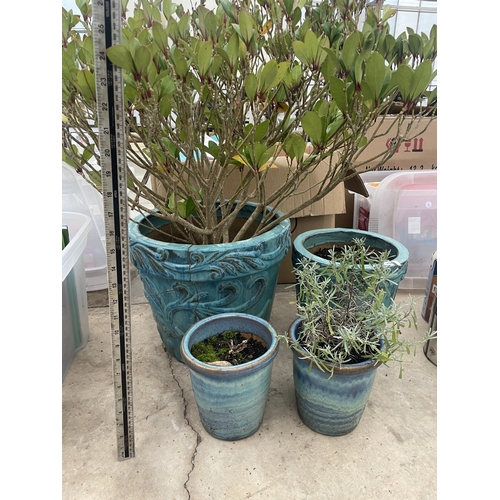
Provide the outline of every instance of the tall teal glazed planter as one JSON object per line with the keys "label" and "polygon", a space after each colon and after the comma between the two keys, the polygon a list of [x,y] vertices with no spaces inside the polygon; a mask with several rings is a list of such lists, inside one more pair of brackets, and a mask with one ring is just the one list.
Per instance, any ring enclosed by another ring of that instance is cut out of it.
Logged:
{"label": "tall teal glazed planter", "polygon": [[[290,248],[290,223],[288,219],[261,235],[242,241],[224,244],[202,245],[181,244],[158,241],[148,237],[152,230],[144,225],[144,218],[140,216],[129,227],[131,261],[137,269],[144,286],[145,295],[151,306],[159,334],[168,352],[181,361],[180,342],[185,332],[199,320],[217,314],[230,312],[251,314],[268,321],[270,317],[280,264]],[[158,228],[165,224],[164,220],[154,216],[147,216],[148,224]],[[255,208],[255,204],[249,202],[240,213],[238,217],[248,217]]]}
{"label": "tall teal glazed planter", "polygon": [[386,285],[386,298],[384,302],[385,306],[390,306],[396,294],[399,285],[405,276],[408,268],[409,252],[407,248],[399,242],[387,236],[372,232],[354,229],[336,228],[324,228],[305,232],[297,236],[293,243],[292,252],[292,263],[294,267],[298,266],[300,259],[305,258],[316,261],[320,266],[326,266],[328,261],[314,254],[314,249],[319,247],[330,248],[335,244],[341,246],[352,243],[355,238],[364,238],[366,245],[372,248],[384,251],[388,250],[390,253],[388,264],[394,272],[392,279]]}
{"label": "tall teal glazed planter", "polygon": [[[198,408],[200,419],[207,432],[214,437],[223,440],[238,440],[249,436],[257,431],[262,422],[270,384],[273,362],[278,352],[279,346],[275,331],[267,321],[250,315],[226,313],[203,319],[191,327],[184,336],[181,345],[181,355],[190,372],[193,391]],[[249,362],[235,366],[214,366],[197,360],[191,353],[192,346],[197,343],[227,330],[231,330],[253,334],[264,340],[269,347],[265,354]]]}
{"label": "tall teal glazed planter", "polygon": [[[293,374],[297,411],[303,423],[316,432],[331,436],[339,436],[347,434],[353,431],[359,423],[370,395],[375,378],[377,369],[380,363],[370,360],[355,364],[335,367],[333,376],[318,369],[313,362],[312,367],[307,352],[299,347],[300,354],[293,348]],[[289,334],[292,341],[296,344],[302,321],[299,317],[290,325]]]}

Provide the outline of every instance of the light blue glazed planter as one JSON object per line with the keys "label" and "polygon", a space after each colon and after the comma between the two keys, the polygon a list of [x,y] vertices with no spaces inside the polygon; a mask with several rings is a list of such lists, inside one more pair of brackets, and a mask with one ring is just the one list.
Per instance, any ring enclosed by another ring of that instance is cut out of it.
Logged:
{"label": "light blue glazed planter", "polygon": [[[147,237],[151,230],[134,222],[130,223],[129,230],[131,259],[143,282],[145,295],[151,306],[160,336],[168,352],[181,361],[180,344],[183,335],[197,321],[216,314],[230,312],[251,314],[269,321],[281,262],[290,249],[290,223],[288,219],[262,235],[245,240],[226,244],[198,245],[179,244],[158,241]],[[239,217],[246,218],[255,210],[255,204],[249,202],[240,213]],[[149,215],[148,220],[155,228],[164,225],[165,220]],[[137,217],[136,222],[143,222],[144,217]]]}
{"label": "light blue glazed planter", "polygon": [[[279,346],[274,329],[267,321],[247,314],[234,314],[228,313],[213,316],[199,321],[186,332],[181,344],[181,355],[190,372],[192,386],[201,421],[207,432],[215,438],[223,440],[237,440],[245,438],[256,432],[260,426],[263,418],[271,377],[273,362],[278,352]],[[270,348],[262,356],[245,364],[234,366],[216,366],[201,362],[194,357],[190,352],[193,345],[227,330],[231,330],[253,334],[264,340]]]}
{"label": "light blue glazed planter", "polygon": [[327,228],[308,231],[297,236],[293,243],[292,254],[292,263],[295,268],[298,264],[301,258],[305,258],[313,260],[321,266],[326,266],[329,261],[315,255],[312,250],[317,247],[327,247],[332,248],[333,244],[342,246],[346,244],[352,243],[355,238],[364,238],[367,246],[384,251],[388,250],[390,253],[390,260],[388,265],[393,269],[394,275],[390,282],[387,283],[385,305],[390,306],[394,299],[399,285],[405,276],[408,268],[409,252],[407,248],[399,242],[387,236],[372,232],[354,229],[334,228]]}
{"label": "light blue glazed planter", "polygon": [[[302,349],[303,355],[292,349],[293,355],[293,372],[297,410],[301,419],[308,427],[316,432],[331,436],[340,436],[350,433],[357,427],[363,413],[371,391],[379,363],[369,360],[361,363],[336,367],[333,375],[329,380],[330,374],[321,371],[314,365],[310,367],[310,360],[300,358],[307,355],[306,351]],[[296,342],[302,320],[298,318],[292,324],[289,330],[289,335],[294,343]]]}

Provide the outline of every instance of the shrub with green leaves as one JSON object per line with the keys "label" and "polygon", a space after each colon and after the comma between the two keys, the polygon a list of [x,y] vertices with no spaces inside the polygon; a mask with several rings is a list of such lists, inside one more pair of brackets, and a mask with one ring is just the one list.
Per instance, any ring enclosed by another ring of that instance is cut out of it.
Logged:
{"label": "shrub with green leaves", "polygon": [[[401,110],[389,131],[394,139],[390,148],[379,153],[372,163],[374,169],[387,162],[402,141],[411,139],[423,116],[434,116],[437,106],[436,91],[427,95],[427,88],[434,77],[433,62],[437,55],[435,27],[428,36],[408,30],[397,38],[390,35],[388,21],[395,11],[378,5],[366,9],[366,0],[324,0],[313,4],[312,0],[220,0],[212,11],[201,3],[189,11],[169,1],[147,0],[134,1],[133,12],[127,13],[127,0],[122,0],[123,23],[121,44],[108,49],[108,58],[123,71],[126,121],[128,133],[127,156],[130,167],[141,167],[128,169],[129,205],[140,213],[155,213],[178,227],[186,240],[193,243],[215,243],[241,239],[254,220],[262,219],[252,232],[257,235],[319,200],[354,174],[352,167],[375,138],[396,99],[401,99]],[[91,0],[76,0],[81,14],[63,9],[62,34],[62,64],[63,160],[77,169],[99,189],[100,184]],[[308,188],[307,201],[274,219],[287,197],[304,189],[304,182],[322,161],[329,170],[322,181]],[[239,210],[249,201],[255,201],[259,207],[238,234],[229,236]],[[288,165],[284,182],[273,192],[266,188],[266,180],[276,174],[275,163],[278,155],[285,155]],[[150,186],[152,177],[164,188],[165,195]],[[237,178],[236,186],[228,192],[229,178]]]}

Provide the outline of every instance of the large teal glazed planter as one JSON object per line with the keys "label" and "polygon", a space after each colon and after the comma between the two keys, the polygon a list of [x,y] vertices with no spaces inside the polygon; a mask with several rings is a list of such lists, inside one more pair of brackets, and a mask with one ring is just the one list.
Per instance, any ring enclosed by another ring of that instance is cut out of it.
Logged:
{"label": "large teal glazed planter", "polygon": [[[256,432],[262,423],[271,377],[273,362],[279,350],[279,346],[275,331],[267,321],[251,315],[226,313],[203,319],[191,327],[184,336],[181,345],[181,355],[190,372],[193,391],[202,424],[208,433],[217,439],[226,440],[237,440],[245,438]],[[247,363],[235,366],[214,366],[197,360],[191,353],[191,347],[195,344],[227,330],[232,330],[254,334],[264,340],[269,347],[264,355]]]}
{"label": "large teal glazed planter", "polygon": [[351,243],[357,238],[364,238],[367,246],[384,251],[388,250],[390,253],[390,259],[388,264],[395,273],[391,280],[386,286],[386,298],[384,302],[385,306],[390,306],[396,294],[399,285],[405,276],[408,268],[409,252],[407,248],[399,242],[387,236],[372,232],[354,229],[336,228],[326,228],[308,231],[301,234],[296,237],[293,243],[292,252],[292,263],[295,269],[303,257],[313,260],[321,266],[326,266],[329,261],[314,254],[312,250],[318,247],[327,247],[332,248],[333,244],[342,246]]}
{"label": "large teal glazed planter", "polygon": [[[380,363],[370,360],[355,364],[335,367],[333,376],[318,369],[316,365],[312,364],[305,350],[299,347],[300,354],[293,348],[293,374],[297,411],[304,424],[314,431],[328,436],[339,436],[347,434],[353,431],[359,423],[370,395],[375,378],[377,369]],[[298,317],[289,328],[289,336],[295,344],[303,321]]]}
{"label": "large teal glazed planter", "polygon": [[[264,234],[242,241],[224,244],[202,245],[181,244],[158,241],[148,237],[152,230],[143,225],[144,217],[138,216],[129,226],[130,249],[131,261],[137,269],[144,286],[144,293],[151,306],[159,334],[168,352],[181,361],[180,344],[183,335],[197,321],[216,314],[230,312],[251,314],[269,321],[281,262],[290,249],[290,221],[286,219]],[[255,209],[255,203],[249,203],[241,210],[239,217],[248,217]],[[165,224],[165,220],[154,216],[147,216],[149,224],[157,228]]]}

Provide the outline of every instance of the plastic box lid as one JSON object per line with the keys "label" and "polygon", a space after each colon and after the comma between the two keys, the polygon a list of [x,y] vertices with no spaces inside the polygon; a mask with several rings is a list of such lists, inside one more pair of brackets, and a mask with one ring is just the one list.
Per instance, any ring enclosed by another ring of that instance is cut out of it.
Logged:
{"label": "plastic box lid", "polygon": [[[381,181],[373,195],[370,213],[370,230],[392,237],[394,237],[394,218],[397,207],[402,190],[419,190],[428,192],[437,190],[437,171],[422,171],[420,172],[404,172],[393,174]],[[425,208],[430,208],[437,209],[437,203],[429,202],[433,205]]]}

